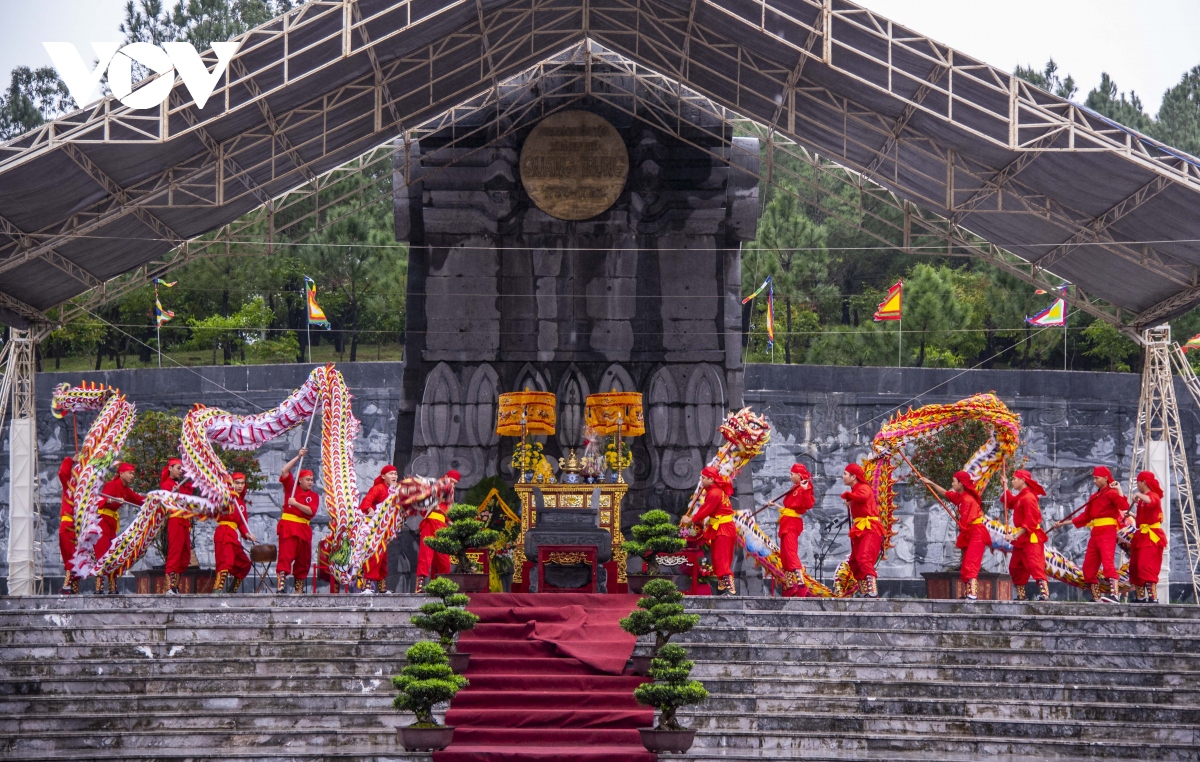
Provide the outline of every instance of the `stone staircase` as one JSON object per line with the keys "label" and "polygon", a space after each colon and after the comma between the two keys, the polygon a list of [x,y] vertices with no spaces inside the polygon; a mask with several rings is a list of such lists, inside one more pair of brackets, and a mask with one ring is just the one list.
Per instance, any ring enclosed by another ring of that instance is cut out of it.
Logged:
{"label": "stone staircase", "polygon": [[[809,759],[878,759],[1079,758],[1200,760],[1200,608],[1185,606],[957,603],[910,600],[833,601],[757,598],[709,599],[689,599],[689,607],[702,615],[702,625],[682,640],[696,662],[694,673],[713,694],[703,708],[684,711],[684,723],[700,730],[689,760]],[[408,620],[423,599],[412,596],[182,596],[0,598],[0,758],[18,760],[355,760],[370,762],[429,760],[429,755],[403,752],[393,729],[412,720],[392,709],[389,676],[400,671],[404,649],[419,636]]]}

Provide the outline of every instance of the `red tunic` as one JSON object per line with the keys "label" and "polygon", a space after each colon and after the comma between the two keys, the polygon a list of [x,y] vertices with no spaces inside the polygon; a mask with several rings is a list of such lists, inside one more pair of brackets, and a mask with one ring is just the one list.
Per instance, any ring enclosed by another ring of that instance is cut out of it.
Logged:
{"label": "red tunic", "polygon": [[732,565],[736,535],[736,528],[733,523],[734,512],[728,496],[720,485],[714,484],[706,489],[704,502],[693,516],[693,522],[700,525],[708,519],[710,523],[703,533],[703,539],[710,545],[714,572],[718,578],[732,575]]}
{"label": "red tunic", "polygon": [[1152,492],[1145,495],[1148,500],[1138,500],[1136,519],[1137,530],[1132,539],[1130,551],[1129,574],[1131,584],[1138,586],[1158,583],[1161,569],[1163,555],[1168,543],[1165,530],[1161,526],[1163,515],[1160,497]]}
{"label": "red tunic", "polygon": [[1026,529],[1025,533],[1013,541],[1014,546],[1041,545],[1048,538],[1041,525],[1043,520],[1039,505],[1038,496],[1027,486],[1015,495],[1007,491],[1002,494],[1001,498],[1004,505],[1012,510],[1012,525],[1018,529]]}
{"label": "red tunic", "polygon": [[783,507],[779,513],[779,534],[798,534],[803,532],[804,526],[802,516],[814,506],[815,500],[811,484],[807,487],[794,485],[784,498]]}
{"label": "red tunic", "polygon": [[65,571],[69,573],[73,571],[71,561],[76,551],[76,541],[73,508],[68,491],[73,463],[73,459],[69,456],[63,459],[58,475],[62,489],[60,520],[58,535],[61,556]]}
{"label": "red tunic", "polygon": [[1128,507],[1128,500],[1111,487],[1105,487],[1093,495],[1086,508],[1071,521],[1077,527],[1089,526],[1091,531],[1082,569],[1085,582],[1089,584],[1097,582],[1097,573],[1102,566],[1106,579],[1117,579],[1120,574],[1115,562],[1116,537],[1123,513]]}
{"label": "red tunic", "polygon": [[[290,574],[299,581],[307,577],[312,555],[312,536],[311,519],[319,508],[319,495],[314,491],[301,489],[295,485],[295,480],[291,473],[281,475],[279,482],[283,485],[284,495],[284,505],[281,517],[277,525],[277,533],[279,540],[279,547],[277,563],[277,574]],[[289,496],[312,510],[312,516],[306,516],[288,502]]]}
{"label": "red tunic", "polygon": [[[363,514],[368,515],[372,514],[382,502],[386,500],[389,494],[389,488],[386,482],[378,481],[364,496],[360,502],[359,509]],[[385,580],[388,566],[386,545],[381,552],[366,561],[362,570],[362,575],[365,580],[380,581]]]}
{"label": "red tunic", "polygon": [[[165,572],[179,574],[184,572],[191,564],[192,547],[191,540],[191,520],[186,514],[182,514],[172,509],[169,513],[167,523],[168,553],[165,563]],[[168,477],[160,480],[160,489],[185,495],[194,495],[194,489],[191,483],[181,485]]]}
{"label": "red tunic", "polygon": [[868,483],[859,481],[848,491],[842,493],[842,497],[849,502],[852,523],[849,530],[851,549],[849,564],[854,578],[858,580],[878,576],[875,564],[881,552],[884,532],[874,492]]}
{"label": "red tunic", "polygon": [[[141,506],[145,498],[131,489],[117,476],[107,482],[101,490],[101,501],[99,506],[101,533],[94,546],[93,553],[96,559],[101,559],[107,552],[119,529],[119,509],[122,504],[121,500]],[[115,498],[110,500],[105,498]]]}
{"label": "red tunic", "polygon": [[439,575],[451,573],[450,555],[436,552],[424,542],[427,537],[433,537],[438,530],[447,526],[446,514],[452,503],[448,501],[442,501],[421,520],[419,527],[419,542],[418,561],[416,573],[418,577],[432,578],[435,574]]}
{"label": "red tunic", "polygon": [[955,546],[963,550],[960,578],[965,581],[977,578],[981,569],[983,555],[990,543],[990,535],[985,524],[985,518],[979,500],[970,492],[959,492],[951,490],[946,492],[946,497],[958,508],[958,536]]}

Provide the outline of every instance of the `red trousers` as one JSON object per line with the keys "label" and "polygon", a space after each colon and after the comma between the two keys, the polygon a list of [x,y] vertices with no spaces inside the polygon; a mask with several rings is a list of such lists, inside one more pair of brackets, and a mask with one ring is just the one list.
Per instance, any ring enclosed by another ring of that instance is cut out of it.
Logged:
{"label": "red trousers", "polygon": [[1102,565],[1105,579],[1117,579],[1119,575],[1115,562],[1115,553],[1117,536],[1116,527],[1103,527],[1092,530],[1085,554],[1082,570],[1085,582],[1089,584],[1097,582],[1097,572]]}
{"label": "red trousers", "polygon": [[450,573],[450,559],[449,555],[437,552],[425,544],[424,539],[435,535],[438,530],[446,526],[445,522],[434,519],[426,518],[419,523],[419,549],[416,573],[418,577],[431,578],[435,574],[440,575]]}
{"label": "red trousers", "polygon": [[70,522],[60,522],[58,533],[58,537],[60,552],[62,558],[64,569],[68,573],[73,572],[73,566],[71,562],[76,550],[76,540],[75,536],[74,523]]}
{"label": "red trousers", "polygon": [[277,524],[277,530],[279,545],[276,569],[277,574],[290,575],[299,580],[307,578],[312,556],[312,526],[295,522],[280,520]]}
{"label": "red trousers", "polygon": [[732,575],[732,565],[736,540],[735,536],[719,535],[711,539],[710,544],[714,575],[720,577]]}
{"label": "red trousers", "polygon": [[365,563],[362,570],[362,575],[365,580],[374,581],[382,581],[386,579],[388,566],[388,558],[386,549],[385,549]]}
{"label": "red trousers", "polygon": [[1149,543],[1142,545],[1135,542],[1131,548],[1129,566],[1129,580],[1132,585],[1137,586],[1158,583],[1165,547],[1165,543],[1158,545]]}
{"label": "red trousers", "polygon": [[216,572],[227,571],[236,579],[245,579],[251,568],[251,563],[242,546],[237,530],[229,527],[218,526],[214,534],[214,545]]}
{"label": "red trousers", "polygon": [[1013,585],[1023,587],[1032,579],[1036,581],[1046,581],[1044,544],[1040,542],[1035,544],[1029,543],[1015,544],[1010,559],[1009,570]]}
{"label": "red trousers", "polygon": [[117,534],[117,521],[111,517],[101,515],[100,520],[101,533],[93,548],[93,555],[98,562],[108,551]]}
{"label": "red trousers", "polygon": [[973,524],[960,532],[956,545],[963,551],[960,572],[960,578],[963,582],[973,579],[977,579],[980,571],[984,552],[990,545],[990,535],[986,527],[982,524]]}
{"label": "red trousers", "polygon": [[850,538],[851,548],[849,563],[851,571],[857,580],[861,580],[867,577],[878,577],[875,564],[880,554],[882,545],[882,536],[876,531],[865,531],[861,534]]}
{"label": "red trousers", "polygon": [[192,548],[191,543],[191,520],[184,518],[168,517],[167,524],[168,552],[165,561],[165,572],[170,573],[184,573],[190,565]]}
{"label": "red trousers", "polygon": [[779,521],[779,532],[780,554],[784,571],[795,571],[801,569],[801,564],[798,553],[798,540],[803,531],[803,520],[792,517],[781,517]]}

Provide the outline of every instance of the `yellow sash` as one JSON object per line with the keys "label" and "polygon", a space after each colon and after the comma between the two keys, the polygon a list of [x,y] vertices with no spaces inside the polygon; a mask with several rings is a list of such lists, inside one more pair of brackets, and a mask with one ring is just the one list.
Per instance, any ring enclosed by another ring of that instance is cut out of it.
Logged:
{"label": "yellow sash", "polygon": [[236,530],[238,529],[238,525],[233,521],[219,521],[218,526],[230,528]]}
{"label": "yellow sash", "polygon": [[289,521],[306,525],[310,525],[310,519],[291,514],[284,513],[281,517],[282,520]]}
{"label": "yellow sash", "polygon": [[441,512],[434,511],[430,513],[425,518],[443,522],[446,522],[446,517]]}
{"label": "yellow sash", "polygon": [[97,512],[101,515],[110,517],[119,520],[119,514],[116,510],[106,509],[101,509]]}
{"label": "yellow sash", "polygon": [[733,521],[733,516],[727,514],[713,517],[708,520],[708,528],[714,530],[725,524]]}
{"label": "yellow sash", "polygon": [[779,517],[802,518],[802,515],[791,509],[787,508],[781,508],[779,512]]}
{"label": "yellow sash", "polygon": [[1096,528],[1111,526],[1118,526],[1118,522],[1114,519],[1105,517],[1096,519],[1088,523],[1088,527],[1093,529]]}
{"label": "yellow sash", "polygon": [[61,516],[60,523],[74,523],[73,517],[69,516]]}
{"label": "yellow sash", "polygon": [[1154,523],[1152,524],[1141,524],[1138,531],[1142,534],[1148,535],[1152,543],[1157,544],[1160,538],[1158,534],[1152,530],[1157,529],[1161,529],[1161,523]]}
{"label": "yellow sash", "polygon": [[971,525],[976,525],[983,524],[984,522],[984,518],[982,517],[978,517],[969,524]]}
{"label": "yellow sash", "polygon": [[855,529],[861,530],[865,530],[870,528],[872,522],[880,523],[880,519],[878,517],[870,516],[869,517],[855,518],[854,523]]}

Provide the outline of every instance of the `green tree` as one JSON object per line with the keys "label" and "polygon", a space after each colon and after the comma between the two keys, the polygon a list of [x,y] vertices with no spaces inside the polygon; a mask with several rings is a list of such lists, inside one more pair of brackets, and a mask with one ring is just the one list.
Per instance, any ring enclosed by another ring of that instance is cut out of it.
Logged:
{"label": "green tree", "polygon": [[1164,94],[1157,118],[1150,134],[1157,139],[1173,147],[1189,153],[1194,156],[1200,156],[1200,66],[1196,66],[1184,74],[1179,84],[1167,90]]}
{"label": "green tree", "polygon": [[455,639],[460,632],[473,629],[479,620],[479,616],[465,610],[465,606],[470,602],[469,596],[459,592],[459,586],[446,577],[438,577],[425,586],[423,593],[440,599],[420,605],[421,614],[412,616],[410,621],[417,627],[436,634],[440,644],[447,654],[455,652]]}
{"label": "green tree", "polygon": [[1140,355],[1140,350],[1137,344],[1124,335],[1108,322],[1096,320],[1084,329],[1083,335],[1086,346],[1085,355],[1096,358],[1107,365],[1106,370],[1127,373],[1132,369],[1130,363]]}
{"label": "green tree", "polygon": [[951,332],[964,328],[970,319],[970,309],[958,298],[949,268],[917,264],[905,282],[905,296],[903,308],[905,333],[915,336],[919,346],[916,365],[924,367],[928,345],[944,342],[952,336]]}
{"label": "green tree", "polygon": [[452,672],[446,653],[438,642],[420,641],[406,649],[406,664],[400,675],[390,678],[393,685],[400,693],[392,702],[396,709],[413,712],[417,721],[409,727],[437,727],[439,723],[432,717],[432,709],[435,705],[450,701],[460,689],[470,684],[467,679]]}
{"label": "green tree", "polygon": [[1059,76],[1057,63],[1051,58],[1040,72],[1032,67],[1016,66],[1013,71],[1014,75],[1061,98],[1069,100],[1077,93],[1078,89],[1074,79],[1068,74],[1064,79]]}
{"label": "green tree", "polygon": [[679,529],[669,514],[661,510],[651,510],[643,513],[638,524],[632,526],[631,531],[635,539],[624,543],[622,548],[627,554],[641,558],[645,564],[648,574],[659,574],[657,556],[662,553],[671,553],[683,550],[687,543],[679,534]]}
{"label": "green tree", "polygon": [[695,662],[688,660],[685,649],[675,644],[668,644],[659,649],[656,657],[651,661],[650,674],[652,681],[644,683],[635,688],[634,697],[638,703],[656,708],[660,713],[656,730],[682,730],[675,714],[680,707],[699,704],[710,695],[701,682],[688,679]]}
{"label": "green tree", "polygon": [[1139,97],[1131,90],[1127,99],[1125,93],[1119,92],[1116,82],[1105,72],[1098,87],[1089,92],[1084,105],[1093,110],[1121,124],[1147,134],[1151,131],[1153,119],[1145,113],[1143,105]]}
{"label": "green tree", "polygon": [[73,110],[77,107],[63,82],[52,66],[35,69],[20,65],[12,70],[9,87],[0,94],[0,141],[12,138],[34,129],[62,114]]}
{"label": "green tree", "polygon": [[689,632],[699,623],[700,615],[686,614],[682,602],[684,597],[671,579],[655,579],[647,582],[643,588],[643,597],[638,600],[637,608],[619,622],[622,629],[638,637],[650,634],[655,636],[652,654],[656,657],[672,636]]}

